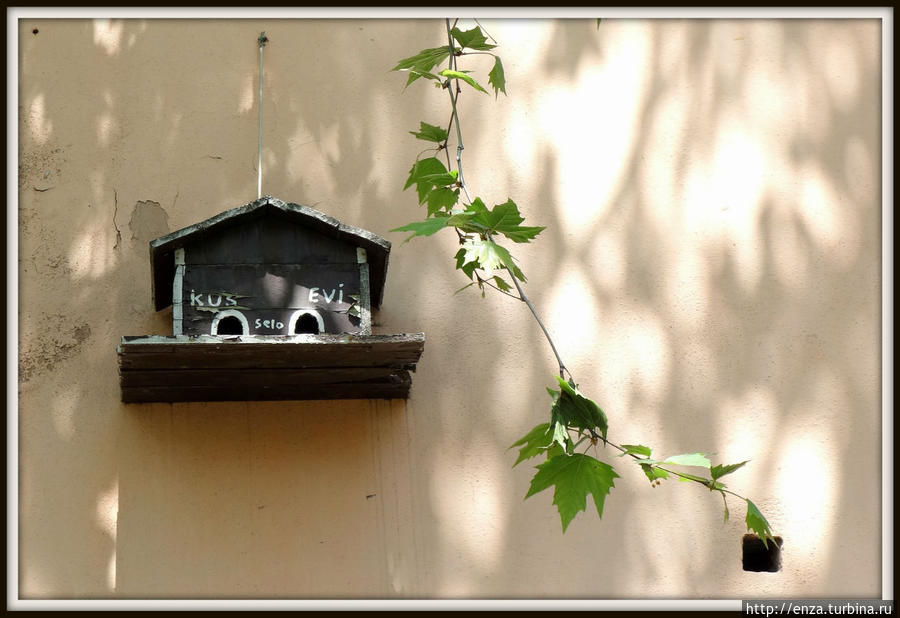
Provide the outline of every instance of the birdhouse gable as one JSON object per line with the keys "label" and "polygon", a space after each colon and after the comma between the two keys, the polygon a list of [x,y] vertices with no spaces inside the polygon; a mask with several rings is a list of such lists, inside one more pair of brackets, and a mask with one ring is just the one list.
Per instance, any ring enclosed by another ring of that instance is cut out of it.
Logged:
{"label": "birdhouse gable", "polygon": [[156,309],[173,304],[173,335],[274,335],[371,333],[371,308],[381,302],[390,243],[367,231],[353,228],[310,208],[266,197],[160,238],[150,243]]}

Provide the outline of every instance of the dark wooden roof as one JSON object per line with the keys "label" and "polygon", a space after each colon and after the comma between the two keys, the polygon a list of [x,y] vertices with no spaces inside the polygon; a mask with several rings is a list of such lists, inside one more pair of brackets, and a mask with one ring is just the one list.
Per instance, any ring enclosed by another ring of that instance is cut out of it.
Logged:
{"label": "dark wooden roof", "polygon": [[365,230],[348,225],[309,207],[292,203],[287,203],[270,196],[265,196],[253,202],[228,210],[208,219],[158,238],[150,242],[152,294],[155,309],[159,311],[172,304],[173,283],[175,271],[174,251],[199,241],[204,237],[236,225],[245,225],[263,216],[276,214],[297,225],[305,227],[327,236],[366,249],[370,271],[371,306],[378,308],[382,302],[391,243],[385,239]]}

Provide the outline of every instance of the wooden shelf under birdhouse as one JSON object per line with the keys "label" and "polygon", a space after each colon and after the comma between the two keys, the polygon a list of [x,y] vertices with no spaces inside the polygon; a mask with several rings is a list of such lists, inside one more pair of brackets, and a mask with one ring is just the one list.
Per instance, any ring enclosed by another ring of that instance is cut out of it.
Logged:
{"label": "wooden shelf under birdhouse", "polygon": [[408,398],[412,372],[424,349],[424,333],[395,335],[328,334],[285,336],[158,336],[124,337],[118,348],[121,399],[127,403],[156,402],[294,400],[324,399]]}

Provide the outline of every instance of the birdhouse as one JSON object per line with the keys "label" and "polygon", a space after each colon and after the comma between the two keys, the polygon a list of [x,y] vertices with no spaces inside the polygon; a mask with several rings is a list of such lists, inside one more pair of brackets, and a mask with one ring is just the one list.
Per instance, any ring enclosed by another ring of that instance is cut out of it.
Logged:
{"label": "birdhouse", "polygon": [[312,208],[265,197],[151,241],[150,246],[152,300],[157,311],[172,306],[173,336],[124,337],[118,351],[123,401],[177,401],[266,399],[389,398],[409,396],[410,375],[424,347],[424,335],[372,335],[372,311],[382,303],[391,243],[370,232],[349,226]]}

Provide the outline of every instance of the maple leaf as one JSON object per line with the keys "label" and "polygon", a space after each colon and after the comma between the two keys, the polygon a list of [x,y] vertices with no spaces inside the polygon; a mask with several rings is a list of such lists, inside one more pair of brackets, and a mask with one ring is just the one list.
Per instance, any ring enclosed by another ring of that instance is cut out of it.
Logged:
{"label": "maple leaf", "polygon": [[745,520],[748,529],[757,534],[763,542],[767,549],[767,539],[774,540],[770,526],[767,520],[751,500],[746,499],[747,507],[747,511]]}
{"label": "maple leaf", "polygon": [[538,455],[549,447],[553,440],[553,434],[550,430],[549,423],[542,423],[533,428],[530,432],[509,447],[510,448],[521,446],[519,457],[513,465],[513,468],[522,461]]}
{"label": "maple leaf", "polygon": [[586,498],[588,494],[592,495],[598,514],[602,518],[605,497],[614,485],[613,479],[619,476],[610,465],[583,454],[577,453],[569,455],[560,454],[537,466],[538,471],[532,480],[530,488],[525,499],[550,487],[555,486],[553,503],[557,506],[561,518],[563,533],[578,512],[586,510]]}
{"label": "maple leaf", "polygon": [[749,460],[734,464],[712,466],[710,470],[711,475],[714,480],[733,472],[745,465]]}

